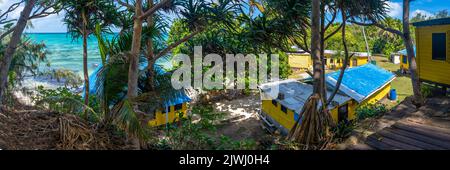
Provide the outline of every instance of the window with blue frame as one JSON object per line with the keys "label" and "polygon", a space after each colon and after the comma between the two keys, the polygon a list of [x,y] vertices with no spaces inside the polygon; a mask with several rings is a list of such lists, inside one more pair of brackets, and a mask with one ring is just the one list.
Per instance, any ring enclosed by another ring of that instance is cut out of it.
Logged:
{"label": "window with blue frame", "polygon": [[433,33],[432,36],[432,59],[434,60],[438,60],[445,61],[446,59],[446,33]]}
{"label": "window with blue frame", "polygon": [[402,54],[402,59],[404,64],[407,64],[408,60],[407,56],[403,55]]}

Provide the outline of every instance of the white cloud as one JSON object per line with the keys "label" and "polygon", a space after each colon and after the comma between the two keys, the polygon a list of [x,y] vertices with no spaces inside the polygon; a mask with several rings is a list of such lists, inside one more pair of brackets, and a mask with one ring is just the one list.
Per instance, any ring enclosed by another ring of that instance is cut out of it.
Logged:
{"label": "white cloud", "polygon": [[[64,14],[62,11],[59,15],[54,14],[46,17],[35,19],[32,20],[32,27],[28,27],[25,31],[26,32],[66,32],[66,27],[62,21]],[[21,13],[24,7],[24,4],[20,6],[15,10],[9,14],[8,18],[11,19],[16,19],[20,17],[20,13]],[[7,10],[15,1],[13,0],[0,0],[0,10],[3,11]]]}
{"label": "white cloud", "polygon": [[418,9],[414,11],[413,10],[412,17],[414,17],[419,14],[424,15],[422,16],[431,17],[435,15],[430,12],[423,10]]}
{"label": "white cloud", "polygon": [[62,32],[66,32],[67,29],[66,28],[67,26],[63,24],[64,13],[59,13],[61,14],[53,14],[46,17],[41,18],[32,20],[32,23],[33,27],[27,29],[26,32],[30,32],[49,33]]}
{"label": "white cloud", "polygon": [[402,4],[398,2],[387,2],[388,5],[390,9],[389,8],[388,14],[389,16],[394,17],[401,17],[403,9],[402,8]]}

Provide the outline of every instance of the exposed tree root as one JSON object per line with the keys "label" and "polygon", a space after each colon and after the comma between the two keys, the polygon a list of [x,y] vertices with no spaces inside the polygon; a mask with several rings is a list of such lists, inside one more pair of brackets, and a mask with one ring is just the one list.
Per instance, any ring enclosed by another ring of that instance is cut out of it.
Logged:
{"label": "exposed tree root", "polygon": [[0,149],[6,149],[13,150],[17,149],[26,150],[50,150],[54,149],[63,150],[88,150],[93,149],[97,150],[116,149],[128,149],[129,145],[125,142],[125,138],[123,136],[115,135],[113,131],[99,126],[95,124],[91,124],[74,115],[56,113],[52,112],[36,110],[23,110],[15,108],[18,110],[9,110],[0,112]]}
{"label": "exposed tree root", "polygon": [[287,137],[288,141],[297,143],[300,150],[301,149],[327,149],[328,145],[332,140],[332,134],[330,131],[330,127],[332,126],[332,122],[331,117],[328,110],[323,110],[319,108],[320,100],[320,95],[316,94],[309,97],[300,113],[301,123],[297,122],[292,129]]}

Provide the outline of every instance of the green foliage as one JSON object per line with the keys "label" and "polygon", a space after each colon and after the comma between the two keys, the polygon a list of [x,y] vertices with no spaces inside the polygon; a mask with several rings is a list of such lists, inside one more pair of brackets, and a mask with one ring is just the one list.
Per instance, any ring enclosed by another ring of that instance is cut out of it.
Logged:
{"label": "green foliage", "polygon": [[216,147],[217,150],[253,150],[257,149],[257,145],[255,141],[251,139],[245,139],[241,141],[236,141],[227,136],[223,136],[222,134],[219,139],[219,143]]}
{"label": "green foliage", "polygon": [[[105,0],[64,0],[65,9],[66,13],[64,18],[64,22],[67,26],[69,32],[73,38],[78,38],[82,36],[88,37],[89,33],[94,33],[96,29],[96,25],[103,32],[108,31],[107,26],[114,24],[118,22],[117,11],[113,1]],[[87,17],[86,18],[86,24],[84,24],[84,20],[83,16]],[[84,28],[86,29],[85,32],[83,32]]]}
{"label": "green foliage", "polygon": [[450,16],[447,9],[445,9],[437,12],[432,16],[428,16],[425,14],[420,13],[420,12],[416,14],[416,15],[411,18],[411,22],[418,22],[428,20],[434,19],[445,18],[450,17]]}
{"label": "green foliage", "polygon": [[[36,43],[32,41],[26,37],[24,37],[21,42],[17,48],[12,60],[9,74],[10,78],[8,82],[10,87],[14,87],[21,84],[22,81],[25,77],[30,75],[35,76],[41,73],[39,69],[40,64],[45,63],[48,67],[49,63],[46,57],[47,57],[48,51],[44,48],[46,48],[45,44],[41,43]],[[5,46],[0,45],[0,58],[3,53]]]}
{"label": "green foliage", "polygon": [[159,141],[155,146],[156,148],[161,149],[188,150],[207,149],[214,150],[216,149],[221,150],[252,149],[256,149],[256,142],[250,139],[246,140],[238,141],[234,140],[229,137],[223,135],[219,136],[215,134],[216,130],[217,122],[224,117],[223,113],[218,113],[214,112],[212,106],[195,106],[192,111],[192,114],[199,118],[198,122],[193,122],[192,117],[195,116],[190,116],[185,120],[181,120],[181,123],[175,123],[171,125],[167,134],[167,138]]}
{"label": "green foliage", "polygon": [[346,138],[350,136],[352,132],[355,128],[355,122],[351,121],[342,121],[337,124],[337,125],[333,130],[334,138],[338,140],[346,139]]}
{"label": "green foliage", "polygon": [[56,70],[48,71],[44,72],[39,75],[43,76],[47,76],[52,79],[56,79],[58,83],[59,82],[63,82],[64,83],[64,87],[68,88],[75,89],[79,88],[82,84],[82,81],[80,76],[73,71],[72,70],[62,69],[54,69]]}
{"label": "green foliage", "polygon": [[420,88],[422,94],[424,98],[427,98],[433,95],[433,90],[436,89],[432,86],[427,84],[422,84],[421,86],[421,90]]}
{"label": "green foliage", "polygon": [[42,86],[38,86],[36,90],[36,94],[32,98],[33,102],[35,102],[37,106],[43,107],[46,109],[63,113],[75,114],[80,116],[84,114],[84,108],[89,113],[91,120],[97,121],[101,118],[98,113],[99,107],[95,103],[95,97],[91,97],[90,107],[83,104],[82,96],[78,95],[74,93],[69,89],[65,87],[60,87],[56,89],[46,89]]}
{"label": "green foliage", "polygon": [[356,115],[358,120],[363,120],[367,118],[370,118],[379,116],[387,112],[388,110],[385,104],[380,103],[377,103],[373,104],[367,104],[360,106],[356,109]]}

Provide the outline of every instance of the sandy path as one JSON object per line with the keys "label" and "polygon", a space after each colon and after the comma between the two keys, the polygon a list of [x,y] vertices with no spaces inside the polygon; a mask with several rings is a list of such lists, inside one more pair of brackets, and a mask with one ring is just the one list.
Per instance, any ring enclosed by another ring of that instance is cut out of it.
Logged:
{"label": "sandy path", "polygon": [[260,105],[259,94],[252,94],[252,95],[229,101],[225,100],[213,103],[213,106],[216,112],[220,112],[225,113],[225,118],[220,125],[217,130],[217,134],[224,135],[228,136],[235,140],[239,140],[250,139],[255,141],[259,141],[266,138],[267,134],[261,127],[261,123],[258,116],[258,113],[260,109]]}

